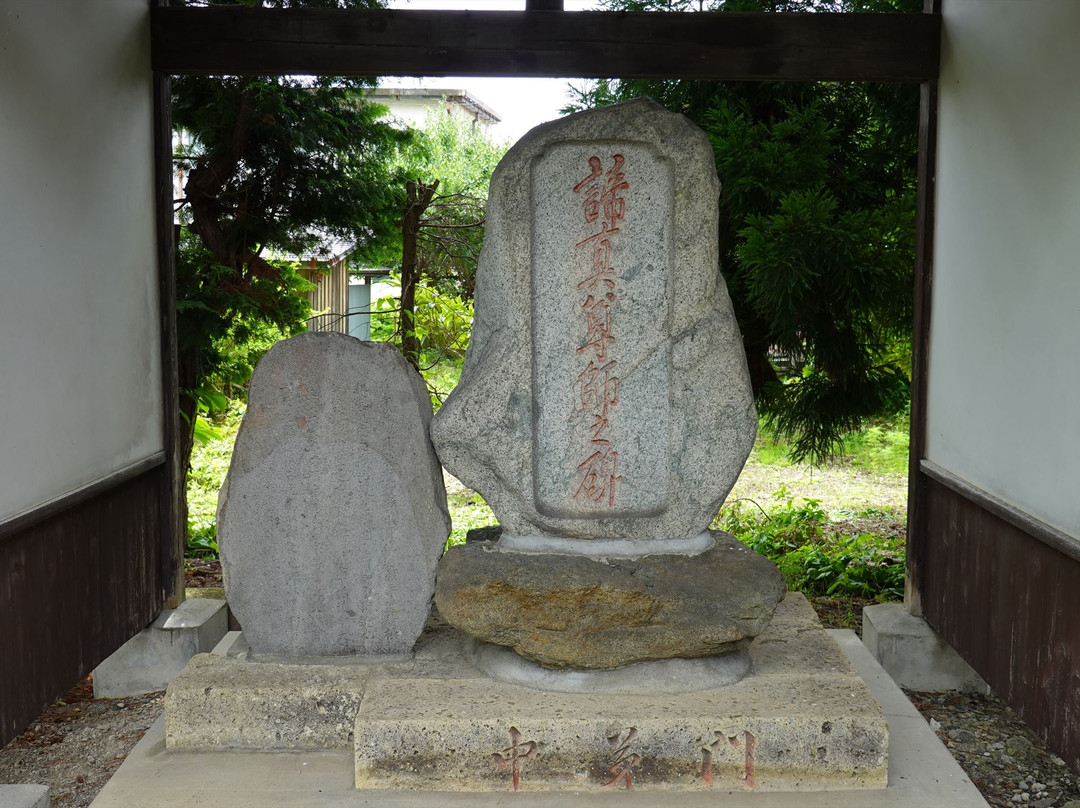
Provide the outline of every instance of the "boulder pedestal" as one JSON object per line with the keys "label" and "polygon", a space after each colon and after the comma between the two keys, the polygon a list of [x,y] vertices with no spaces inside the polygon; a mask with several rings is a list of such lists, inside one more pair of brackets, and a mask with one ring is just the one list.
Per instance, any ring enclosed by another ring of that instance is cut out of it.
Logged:
{"label": "boulder pedestal", "polygon": [[598,558],[574,555],[503,552],[499,542],[474,542],[451,548],[440,561],[436,585],[436,604],[447,622],[480,640],[513,648],[519,655],[555,669],[606,670],[649,661],[707,657],[740,651],[767,625],[787,586],[774,564],[723,532],[712,531],[712,546],[696,555],[649,555],[634,559]]}

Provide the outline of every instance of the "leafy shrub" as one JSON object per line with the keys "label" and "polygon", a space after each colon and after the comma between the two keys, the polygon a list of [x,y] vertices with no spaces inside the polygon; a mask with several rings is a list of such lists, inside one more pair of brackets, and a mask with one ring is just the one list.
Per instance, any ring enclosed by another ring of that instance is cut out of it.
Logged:
{"label": "leafy shrub", "polygon": [[[473,307],[471,302],[464,301],[461,297],[418,284],[415,295],[415,333],[420,342],[424,365],[433,364],[443,359],[462,359],[468,346],[473,317]],[[371,340],[376,341],[387,341],[401,347],[401,335],[398,329],[400,307],[398,297],[387,296],[377,300],[372,308],[371,319]],[[400,273],[392,273],[392,279],[389,283],[400,288]]]}
{"label": "leafy shrub", "polygon": [[[419,285],[416,289],[415,315],[416,323],[415,331],[421,345],[421,362],[420,371],[428,387],[433,407],[437,412],[442,402],[458,383],[465,352],[469,343],[473,317],[472,303],[464,301],[459,297]],[[376,300],[371,313],[371,341],[389,342],[401,349],[401,335],[398,329],[400,312],[398,297],[388,296]],[[400,275],[394,272],[391,284],[400,286]]]}
{"label": "leafy shrub", "polygon": [[740,500],[721,512],[715,526],[732,534],[749,547],[773,560],[787,580],[789,588],[810,595],[835,595],[876,599],[882,601],[903,598],[905,557],[902,537],[863,532],[852,535],[839,530],[831,530],[828,516],[817,500],[803,499],[800,506],[784,487],[772,495],[777,502],[767,511],[759,506],[749,508]]}

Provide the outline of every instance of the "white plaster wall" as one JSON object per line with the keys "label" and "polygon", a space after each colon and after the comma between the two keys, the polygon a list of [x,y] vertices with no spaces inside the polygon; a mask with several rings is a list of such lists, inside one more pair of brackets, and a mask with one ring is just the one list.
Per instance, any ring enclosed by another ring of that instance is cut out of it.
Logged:
{"label": "white plaster wall", "polygon": [[0,0],[0,522],[148,457],[162,449],[162,403],[152,164],[152,93],[147,0]]}
{"label": "white plaster wall", "polygon": [[928,458],[986,491],[1080,539],[1080,81],[1080,3],[1075,0],[944,0],[945,44],[941,71],[933,306],[928,395]]}

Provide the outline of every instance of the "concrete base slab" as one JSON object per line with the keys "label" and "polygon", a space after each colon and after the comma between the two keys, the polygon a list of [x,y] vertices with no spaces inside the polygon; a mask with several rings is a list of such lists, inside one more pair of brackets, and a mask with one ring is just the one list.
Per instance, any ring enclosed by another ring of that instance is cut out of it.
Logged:
{"label": "concrete base slab", "polygon": [[286,749],[352,748],[354,721],[371,674],[368,666],[288,665],[250,663],[234,658],[198,654],[170,684],[166,696],[166,727],[169,748],[178,750],[219,748]]}
{"label": "concrete base slab", "polygon": [[883,707],[890,738],[887,788],[868,790],[800,793],[795,801],[790,793],[750,791],[717,783],[712,790],[695,793],[634,792],[488,793],[354,790],[352,753],[346,750],[287,752],[222,751],[178,752],[165,749],[164,717],[154,724],[93,803],[91,808],[188,808],[199,805],[227,805],[231,808],[428,808],[484,808],[513,805],[531,808],[576,808],[619,805],[640,808],[789,808],[796,803],[801,808],[988,808],[984,800],[920,715],[851,631],[829,632]]}
{"label": "concrete base slab", "polygon": [[228,624],[226,601],[217,599],[193,598],[184,601],[178,608],[164,610],[151,625],[132,638],[106,659],[93,672],[94,698],[120,698],[164,689],[194,655],[210,651],[227,632]]}
{"label": "concrete base slab", "polygon": [[45,785],[16,784],[14,785],[0,785],[0,808],[50,808],[50,787]]}
{"label": "concrete base slab", "polygon": [[901,603],[887,603],[868,606],[863,609],[863,641],[870,652],[900,686],[912,690],[940,692],[954,690],[989,693],[990,689],[985,682],[956,651],[937,635],[922,618],[909,614]]}
{"label": "concrete base slab", "polygon": [[347,748],[356,747],[356,787],[476,791],[535,790],[547,791],[610,788],[698,790],[724,784],[761,790],[807,790],[881,787],[886,779],[888,738],[880,708],[803,597],[796,593],[784,599],[768,629],[756,638],[746,654],[753,674],[720,688],[704,676],[699,690],[674,687],[662,670],[647,667],[631,691],[601,693],[557,693],[490,679],[473,666],[473,640],[450,628],[428,632],[411,662],[339,665],[262,662],[245,657],[238,636],[220,644],[223,655],[198,655],[170,685],[166,700],[167,743],[170,750]]}

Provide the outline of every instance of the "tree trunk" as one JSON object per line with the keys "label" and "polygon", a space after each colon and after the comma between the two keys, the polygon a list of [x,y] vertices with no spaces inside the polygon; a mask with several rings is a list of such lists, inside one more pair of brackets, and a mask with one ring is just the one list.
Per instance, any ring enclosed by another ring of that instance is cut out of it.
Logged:
{"label": "tree trunk", "polygon": [[407,183],[407,202],[402,221],[402,247],[401,292],[399,326],[402,337],[402,350],[405,357],[413,366],[419,369],[420,355],[420,342],[416,335],[415,326],[415,293],[420,274],[417,257],[417,244],[422,216],[430,204],[439,184],[438,179],[430,186],[410,179]]}

